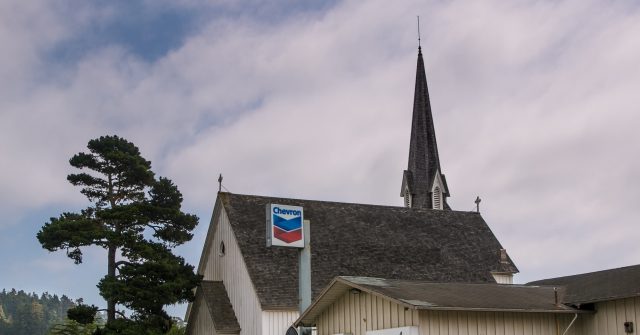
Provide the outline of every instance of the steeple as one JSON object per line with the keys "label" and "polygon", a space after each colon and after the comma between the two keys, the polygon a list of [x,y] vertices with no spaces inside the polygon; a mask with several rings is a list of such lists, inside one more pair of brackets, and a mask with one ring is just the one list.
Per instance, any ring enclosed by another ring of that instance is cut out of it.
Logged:
{"label": "steeple", "polygon": [[450,209],[446,200],[449,194],[445,176],[441,172],[433,120],[421,47],[419,47],[415,87],[413,113],[411,132],[408,169],[404,171],[400,196],[405,197],[405,206],[413,208],[442,209]]}

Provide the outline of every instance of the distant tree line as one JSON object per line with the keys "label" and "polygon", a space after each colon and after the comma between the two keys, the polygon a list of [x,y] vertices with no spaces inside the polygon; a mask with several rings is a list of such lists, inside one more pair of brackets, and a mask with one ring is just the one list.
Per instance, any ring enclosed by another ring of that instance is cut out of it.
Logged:
{"label": "distant tree line", "polygon": [[27,293],[21,290],[16,292],[15,288],[7,292],[4,288],[0,293],[0,335],[40,335],[48,334],[50,328],[54,325],[63,322],[67,316],[67,310],[75,306],[77,302],[82,300],[74,301],[66,296],[52,295],[46,292],[39,296],[35,293]]}

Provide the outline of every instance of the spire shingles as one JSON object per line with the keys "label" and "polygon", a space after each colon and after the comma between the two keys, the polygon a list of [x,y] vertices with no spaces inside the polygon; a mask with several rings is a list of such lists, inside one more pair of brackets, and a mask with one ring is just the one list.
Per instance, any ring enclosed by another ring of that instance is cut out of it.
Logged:
{"label": "spire shingles", "polygon": [[443,201],[442,208],[449,209],[445,199],[449,194],[445,179],[440,167],[435,131],[430,102],[423,58],[419,46],[414,98],[408,169],[404,171],[401,196],[405,196],[408,189],[410,196],[410,207],[417,208],[434,208],[434,201],[432,192],[435,182],[442,193],[439,197]]}

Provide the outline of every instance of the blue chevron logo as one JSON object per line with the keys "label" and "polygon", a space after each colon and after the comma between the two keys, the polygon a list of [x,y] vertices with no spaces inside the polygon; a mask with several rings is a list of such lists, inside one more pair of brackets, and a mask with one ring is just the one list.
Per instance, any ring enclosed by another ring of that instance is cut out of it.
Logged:
{"label": "blue chevron logo", "polygon": [[303,228],[302,227],[302,220],[301,216],[298,216],[290,219],[286,219],[281,217],[277,215],[273,215],[273,225],[287,232],[299,229]]}

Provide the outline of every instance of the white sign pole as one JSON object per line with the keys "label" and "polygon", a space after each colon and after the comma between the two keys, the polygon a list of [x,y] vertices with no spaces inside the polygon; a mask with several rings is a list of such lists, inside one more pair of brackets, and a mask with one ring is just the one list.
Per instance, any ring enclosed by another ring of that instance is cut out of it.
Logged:
{"label": "white sign pole", "polygon": [[300,249],[299,256],[299,310],[301,314],[311,303],[311,257],[310,234],[310,220],[303,220],[304,242],[304,248]]}

